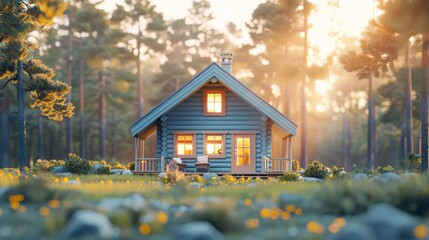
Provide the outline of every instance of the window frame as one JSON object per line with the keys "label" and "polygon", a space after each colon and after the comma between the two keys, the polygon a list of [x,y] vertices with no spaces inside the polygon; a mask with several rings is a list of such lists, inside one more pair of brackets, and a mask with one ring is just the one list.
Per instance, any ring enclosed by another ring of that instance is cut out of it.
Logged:
{"label": "window frame", "polygon": [[[226,134],[224,133],[219,133],[213,132],[215,133],[204,133],[203,138],[203,149],[204,155],[206,155],[210,158],[225,158],[226,154]],[[221,136],[222,138],[222,150],[223,150],[221,154],[208,154],[207,150],[208,140],[208,136]]]}
{"label": "window frame", "polygon": [[[184,132],[182,133],[174,133],[174,157],[189,158],[195,158],[196,156],[196,147],[197,143],[196,138],[196,134],[194,133]],[[192,136],[192,154],[178,154],[178,142],[179,144],[178,137],[181,136]]]}
{"label": "window frame", "polygon": [[[203,115],[206,116],[225,116],[226,114],[226,90],[224,89],[213,89],[211,90],[205,90],[203,93]],[[217,94],[220,93],[222,97],[222,111],[218,113],[216,112],[208,112],[208,94]]]}

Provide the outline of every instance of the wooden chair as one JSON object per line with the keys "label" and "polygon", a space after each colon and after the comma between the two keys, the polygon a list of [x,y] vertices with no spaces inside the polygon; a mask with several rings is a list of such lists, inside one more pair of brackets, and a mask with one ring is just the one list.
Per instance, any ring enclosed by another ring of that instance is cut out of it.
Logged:
{"label": "wooden chair", "polygon": [[200,170],[204,171],[209,172],[209,169],[210,161],[208,157],[209,156],[197,156],[195,164],[195,172],[196,172]]}
{"label": "wooden chair", "polygon": [[185,166],[186,168],[187,163],[181,160],[181,158],[172,158],[172,160],[176,165],[179,171],[185,171]]}

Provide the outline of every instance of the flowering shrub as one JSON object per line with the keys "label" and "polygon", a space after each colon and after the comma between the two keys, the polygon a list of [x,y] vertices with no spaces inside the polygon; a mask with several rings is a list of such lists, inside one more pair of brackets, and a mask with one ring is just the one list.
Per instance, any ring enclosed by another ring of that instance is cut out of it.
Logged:
{"label": "flowering shrub", "polygon": [[58,166],[64,166],[65,164],[66,163],[62,160],[44,160],[38,159],[34,167],[34,170],[37,172],[47,172],[51,171],[53,167]]}
{"label": "flowering shrub", "polygon": [[330,169],[326,167],[321,163],[315,160],[305,169],[304,176],[309,177],[313,177],[323,179],[329,176],[330,172]]}
{"label": "flowering shrub", "polygon": [[285,173],[281,176],[278,177],[278,179],[280,182],[293,181],[298,181],[300,176],[300,174],[296,172],[287,172]]}

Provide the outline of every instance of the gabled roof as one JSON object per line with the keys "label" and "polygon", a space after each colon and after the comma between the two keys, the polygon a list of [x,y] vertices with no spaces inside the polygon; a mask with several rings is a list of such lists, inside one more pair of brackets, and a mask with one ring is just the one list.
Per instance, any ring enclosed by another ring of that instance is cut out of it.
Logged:
{"label": "gabled roof", "polygon": [[154,108],[144,116],[131,125],[131,134],[135,137],[136,135],[152,126],[158,119],[167,113],[200,89],[212,79],[215,78],[226,87],[258,111],[264,114],[282,129],[296,136],[297,127],[295,123],[294,123],[273,107],[240,82],[216,63],[212,63],[190,81]]}

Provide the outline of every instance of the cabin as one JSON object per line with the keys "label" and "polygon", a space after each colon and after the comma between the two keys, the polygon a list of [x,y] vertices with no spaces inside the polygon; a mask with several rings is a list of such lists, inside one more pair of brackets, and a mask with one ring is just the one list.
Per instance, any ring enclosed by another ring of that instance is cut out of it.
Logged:
{"label": "cabin", "polygon": [[[182,87],[141,118],[131,125],[131,131],[135,144],[135,173],[153,173],[165,171],[167,164],[174,160],[180,162],[181,170],[188,172],[195,172],[200,170],[222,174],[258,174],[291,171],[292,167],[292,137],[296,135],[297,125],[244,85],[232,75],[232,53],[222,53],[220,65],[213,63],[208,66]],[[149,138],[156,138],[156,154],[153,150],[152,156],[145,156],[145,141]]]}

